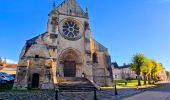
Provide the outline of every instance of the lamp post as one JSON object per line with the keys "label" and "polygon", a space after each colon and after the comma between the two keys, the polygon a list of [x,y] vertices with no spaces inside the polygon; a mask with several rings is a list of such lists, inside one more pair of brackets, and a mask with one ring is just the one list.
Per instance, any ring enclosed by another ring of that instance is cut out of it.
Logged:
{"label": "lamp post", "polygon": [[56,92],[55,96],[55,100],[58,100],[58,96],[59,90],[56,89],[55,92]]}

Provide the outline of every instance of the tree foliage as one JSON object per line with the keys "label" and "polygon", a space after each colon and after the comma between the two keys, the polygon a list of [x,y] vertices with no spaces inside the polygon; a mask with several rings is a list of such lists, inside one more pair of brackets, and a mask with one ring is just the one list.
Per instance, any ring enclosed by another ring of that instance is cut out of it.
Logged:
{"label": "tree foliage", "polygon": [[158,75],[162,70],[163,68],[162,64],[152,59],[150,59],[146,57],[142,54],[140,53],[138,53],[134,55],[132,60],[131,67],[132,70],[135,71],[138,76],[138,83],[139,81],[138,85],[140,85],[140,77],[142,74],[144,78],[144,82],[146,85],[146,81],[148,78],[148,82],[149,84],[151,80],[151,78],[153,83],[157,81]]}
{"label": "tree foliage", "polygon": [[136,75],[137,73],[138,79],[138,86],[142,85],[141,84],[140,81],[141,77],[140,79],[141,69],[141,67],[144,66],[144,62],[146,57],[142,54],[140,53],[138,53],[134,55],[132,59],[131,68],[134,72],[135,70]]}
{"label": "tree foliage", "polygon": [[166,71],[167,78],[170,79],[170,71]]}

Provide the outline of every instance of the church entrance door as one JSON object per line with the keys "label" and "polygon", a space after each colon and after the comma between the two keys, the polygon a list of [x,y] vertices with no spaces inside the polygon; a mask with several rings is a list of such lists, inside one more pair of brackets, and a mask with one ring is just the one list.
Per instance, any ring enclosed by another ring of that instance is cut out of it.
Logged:
{"label": "church entrance door", "polygon": [[32,79],[32,88],[38,88],[39,84],[39,74],[38,73],[34,73]]}
{"label": "church entrance door", "polygon": [[65,61],[64,64],[64,77],[76,77],[76,65],[75,61]]}

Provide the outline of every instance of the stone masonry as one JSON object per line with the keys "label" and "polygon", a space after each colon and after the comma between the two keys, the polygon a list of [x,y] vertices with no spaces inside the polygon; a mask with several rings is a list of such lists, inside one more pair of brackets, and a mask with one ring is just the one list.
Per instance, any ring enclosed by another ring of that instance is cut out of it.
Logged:
{"label": "stone masonry", "polygon": [[92,35],[89,23],[88,10],[84,11],[78,4],[75,0],[64,0],[60,5],[56,7],[49,13],[49,17],[47,27],[47,31],[27,41],[21,52],[17,70],[17,72],[15,81],[13,89],[18,89],[36,88],[47,89],[54,89],[61,79],[65,77],[85,77],[93,83],[99,86],[112,86],[112,78],[111,59],[107,49],[93,38]]}

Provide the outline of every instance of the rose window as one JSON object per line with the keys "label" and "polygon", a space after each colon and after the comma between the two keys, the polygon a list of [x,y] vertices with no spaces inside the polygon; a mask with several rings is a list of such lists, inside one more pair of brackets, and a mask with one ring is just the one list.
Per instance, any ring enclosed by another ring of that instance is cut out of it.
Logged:
{"label": "rose window", "polygon": [[80,28],[77,23],[76,23],[73,21],[67,21],[63,24],[62,28],[62,32],[65,38],[69,39],[70,40],[74,40],[80,37]]}

